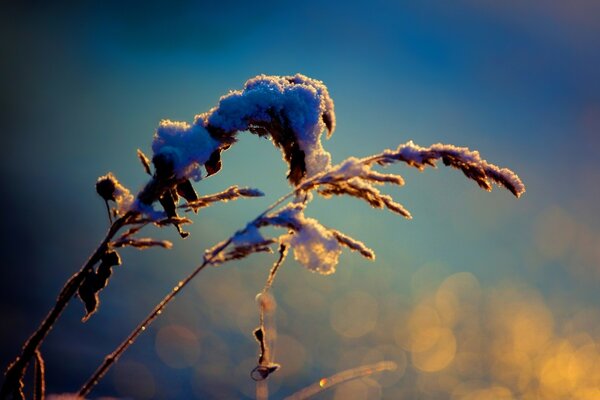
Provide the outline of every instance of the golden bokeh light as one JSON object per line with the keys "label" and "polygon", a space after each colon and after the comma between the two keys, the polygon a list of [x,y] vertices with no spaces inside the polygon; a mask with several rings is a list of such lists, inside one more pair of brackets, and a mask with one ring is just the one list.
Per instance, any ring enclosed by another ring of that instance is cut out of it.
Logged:
{"label": "golden bokeh light", "polygon": [[156,335],[155,344],[156,351],[161,360],[167,365],[172,368],[184,368],[193,366],[198,359],[200,354],[200,342],[196,334],[191,330],[183,326],[177,325],[169,325],[160,329]]}
{"label": "golden bokeh light", "polygon": [[511,400],[515,399],[511,390],[505,387],[499,386],[491,386],[493,387],[477,389],[458,395],[454,395],[452,399],[461,400]]}
{"label": "golden bokeh light", "polygon": [[443,327],[442,322],[436,309],[428,305],[420,304],[415,307],[406,321],[399,321],[396,325],[394,333],[395,339],[397,344],[407,350],[417,352],[426,351],[436,344],[440,336]]}
{"label": "golden bokeh light", "polygon": [[455,336],[451,330],[447,328],[441,328],[438,333],[438,337],[434,345],[423,351],[417,352],[413,350],[412,357],[412,362],[415,367],[422,371],[429,372],[434,372],[439,371],[445,368],[453,361],[456,354],[457,345]]}
{"label": "golden bokeh light", "polygon": [[[366,289],[348,291],[346,286],[317,281],[300,288],[293,284],[278,295],[279,305],[275,313],[278,335],[273,338],[274,361],[283,367],[269,379],[269,395],[275,398],[289,394],[278,392],[280,386],[300,377],[315,364],[312,354],[333,349],[332,357],[318,360],[320,368],[332,374],[349,368],[385,361],[393,361],[398,368],[339,384],[323,378],[315,384],[327,390],[331,399],[411,398],[465,400],[543,400],[600,399],[600,311],[594,308],[582,308],[538,291],[520,281],[507,281],[485,285],[471,272],[448,273],[444,264],[427,264],[415,272],[410,283],[413,292],[396,291],[381,293]],[[219,338],[203,333],[201,353],[194,366],[195,376],[214,381],[216,386],[227,384],[221,380],[225,374],[244,380],[256,364],[256,357],[239,362]],[[204,295],[222,298],[224,311],[232,315],[217,317],[241,331],[250,331],[258,322],[258,310],[252,293],[243,287],[243,274],[238,271],[233,274],[230,287],[216,285]],[[322,322],[336,333],[335,339],[321,340],[320,331],[312,323],[320,314]],[[573,238],[567,250],[549,249],[544,257],[572,257],[577,241]],[[238,389],[237,396],[254,397],[256,387],[251,383]],[[302,279],[312,282],[313,274],[304,274]],[[560,221],[566,217],[559,213],[551,218]],[[328,307],[329,315],[322,316],[322,310]],[[231,300],[227,295],[238,290]],[[576,227],[574,238],[582,231]],[[233,306],[242,297],[246,300]],[[205,340],[215,344],[205,346]]]}
{"label": "golden bokeh light", "polygon": [[438,288],[436,292],[434,301],[438,314],[446,326],[451,327],[461,318],[463,318],[465,313],[473,313],[475,308],[480,304],[481,292],[479,281],[472,273],[465,272],[461,272],[452,275],[445,279]]}
{"label": "golden bokeh light", "polygon": [[378,318],[378,301],[371,295],[362,291],[352,291],[342,296],[331,305],[330,312],[330,322],[333,329],[341,336],[352,338],[357,338],[365,335],[375,329]]}
{"label": "golden bokeh light", "polygon": [[274,348],[274,361],[282,366],[277,374],[284,378],[298,375],[305,367],[307,353],[303,345],[297,340],[293,336],[278,334]]}
{"label": "golden bokeh light", "polygon": [[376,400],[381,399],[382,391],[380,385],[374,380],[367,377],[362,378],[346,382],[336,387],[333,398],[335,400]]}

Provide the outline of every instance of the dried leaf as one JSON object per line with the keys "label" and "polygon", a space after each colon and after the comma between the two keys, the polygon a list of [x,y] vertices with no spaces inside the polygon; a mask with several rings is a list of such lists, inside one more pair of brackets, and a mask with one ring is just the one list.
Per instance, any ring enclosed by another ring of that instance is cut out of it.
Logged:
{"label": "dried leaf", "polygon": [[257,328],[256,328],[253,333],[256,340],[259,344],[260,348],[258,363],[261,364],[264,362],[264,358],[266,346],[265,339],[265,333],[262,326]]}
{"label": "dried leaf", "polygon": [[82,283],[78,289],[78,295],[84,304],[86,310],[86,314],[81,321],[85,322],[97,311],[99,304],[99,292],[105,288],[112,273],[112,267],[121,264],[120,258],[117,252],[109,250],[102,257],[101,262],[96,271],[89,269]]}
{"label": "dried leaf", "polygon": [[269,351],[266,339],[266,333],[261,325],[254,330],[253,334],[260,347],[260,351],[258,361],[258,365],[252,370],[251,374],[251,378],[256,381],[261,381],[266,379],[270,375],[281,367],[279,364],[269,362],[268,358],[268,351]]}
{"label": "dried leaf", "polygon": [[155,225],[160,226],[165,226],[171,224],[182,225],[187,224],[191,224],[194,222],[190,219],[185,217],[170,217],[172,218],[168,218],[156,221],[152,221]]}
{"label": "dried leaf", "polygon": [[334,129],[332,115],[328,112],[324,112],[322,115],[322,119],[325,125],[328,132],[327,133],[328,138],[333,132],[333,127]]}
{"label": "dried leaf", "polygon": [[222,166],[221,159],[220,155],[221,149],[217,149],[211,154],[209,158],[205,163],[204,165],[207,172],[207,176],[210,176],[217,173],[221,168]]}
{"label": "dried leaf", "polygon": [[86,275],[82,283],[78,289],[78,295],[84,304],[86,313],[82,320],[83,322],[87,321],[92,314],[96,312],[99,304],[97,285],[96,280],[96,276],[93,270],[91,268]]}
{"label": "dried leaf", "polygon": [[177,193],[187,201],[194,201],[198,199],[198,198],[197,194],[189,180],[184,180],[186,181],[180,182],[177,186]]}
{"label": "dried leaf", "polygon": [[[160,204],[162,205],[165,212],[169,218],[178,218],[176,209],[176,205],[178,198],[176,191],[172,189],[169,189],[163,193],[163,194],[159,199]],[[173,224],[182,238],[186,238],[189,234],[188,232],[184,232],[181,228],[180,224],[174,222]]]}

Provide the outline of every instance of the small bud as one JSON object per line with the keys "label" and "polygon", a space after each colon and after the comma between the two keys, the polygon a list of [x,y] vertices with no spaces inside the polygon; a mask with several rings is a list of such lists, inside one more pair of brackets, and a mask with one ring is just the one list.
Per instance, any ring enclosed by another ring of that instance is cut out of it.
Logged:
{"label": "small bud", "polygon": [[110,200],[115,201],[115,193],[117,182],[115,177],[110,173],[99,178],[96,183],[96,190],[99,195],[106,201]]}
{"label": "small bud", "polygon": [[262,292],[258,294],[255,298],[261,310],[268,314],[273,313],[277,307],[277,304],[274,298],[270,293],[266,292]]}

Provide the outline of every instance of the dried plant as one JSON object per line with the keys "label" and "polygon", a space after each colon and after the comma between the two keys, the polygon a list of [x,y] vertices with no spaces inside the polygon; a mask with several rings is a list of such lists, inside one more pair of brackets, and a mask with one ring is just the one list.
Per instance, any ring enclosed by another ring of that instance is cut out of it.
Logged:
{"label": "dried plant", "polygon": [[[259,326],[254,332],[260,352],[256,367],[250,375],[258,382],[257,397],[266,399],[268,392],[265,379],[279,368],[271,349],[276,338],[274,316],[276,302],[269,290],[290,249],[296,260],[310,270],[325,275],[334,273],[343,247],[372,260],[376,259],[374,252],[360,241],[305,215],[306,208],[316,194],[327,198],[337,195],[347,195],[365,201],[372,207],[385,209],[409,219],[412,215],[390,196],[380,192],[378,187],[385,184],[404,185],[404,180],[400,175],[383,173],[372,169],[402,162],[420,170],[441,160],[445,165],[458,169],[484,189],[491,190],[493,184],[504,187],[517,197],[525,192],[524,185],[512,171],[487,163],[476,151],[444,144],[421,147],[410,142],[365,158],[350,158],[336,165],[331,165],[331,157],[321,144],[321,133],[332,134],[335,128],[335,107],[323,82],[299,75],[284,77],[262,75],[247,81],[242,91],[234,91],[221,98],[217,106],[206,113],[195,116],[193,124],[162,120],[154,135],[151,159],[138,150],[138,156],[144,169],[152,177],[135,196],[110,173],[98,179],[96,189],[107,205],[111,225],[105,237],[80,270],[67,281],[51,311],[24,346],[18,358],[8,367],[0,394],[0,399],[23,399],[23,377],[29,363],[35,358],[36,398],[44,398],[44,366],[40,345],[70,300],[77,295],[85,306],[84,322],[99,310],[101,292],[109,282],[114,267],[122,263],[117,250],[124,247],[143,249],[154,247],[172,248],[170,242],[137,235],[149,224],[159,227],[174,226],[183,239],[189,235],[182,228],[192,220],[181,216],[179,212],[196,212],[203,207],[244,197],[263,196],[259,190],[233,186],[217,194],[198,196],[192,184],[218,172],[221,168],[221,154],[235,143],[237,132],[246,131],[269,138],[280,149],[289,169],[287,177],[293,189],[230,237],[205,251],[203,262],[175,287],[104,361],[80,390],[78,396],[85,397],[115,362],[175,297],[204,267],[244,258],[254,253],[278,251],[279,256],[271,270],[264,288],[257,297],[259,308]],[[338,382],[393,367],[392,362],[339,373],[319,386],[328,387]],[[295,399],[305,398],[316,392],[310,387],[289,397]],[[276,236],[265,236],[264,227],[284,230]]]}

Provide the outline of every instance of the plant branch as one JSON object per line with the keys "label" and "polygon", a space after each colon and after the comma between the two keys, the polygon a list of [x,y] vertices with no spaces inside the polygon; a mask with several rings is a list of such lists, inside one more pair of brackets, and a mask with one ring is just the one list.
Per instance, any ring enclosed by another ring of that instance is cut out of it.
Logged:
{"label": "plant branch", "polygon": [[[172,291],[163,298],[148,315],[129,335],[114,351],[105,357],[102,363],[80,389],[77,395],[83,398],[90,393],[93,388],[119,358],[135,341],[144,330],[161,314],[163,310],[188,283],[190,282],[226,248],[232,242],[234,235],[219,245],[209,256],[205,256],[204,261],[191,272],[185,279],[181,281],[174,287]],[[259,220],[276,207],[295,194],[300,190],[296,187],[294,190],[283,196],[276,201],[251,222],[251,224]]]}
{"label": "plant branch", "polygon": [[23,345],[20,355],[10,364],[5,373],[5,378],[0,393],[0,400],[13,399],[24,400],[23,385],[23,379],[27,366],[35,355],[44,340],[58,319],[69,302],[76,294],[87,273],[95,264],[99,262],[102,256],[107,250],[110,242],[117,233],[136,213],[130,211],[124,215],[112,223],[105,237],[80,270],[71,277],[65,284],[58,295],[56,303],[36,330]]}

